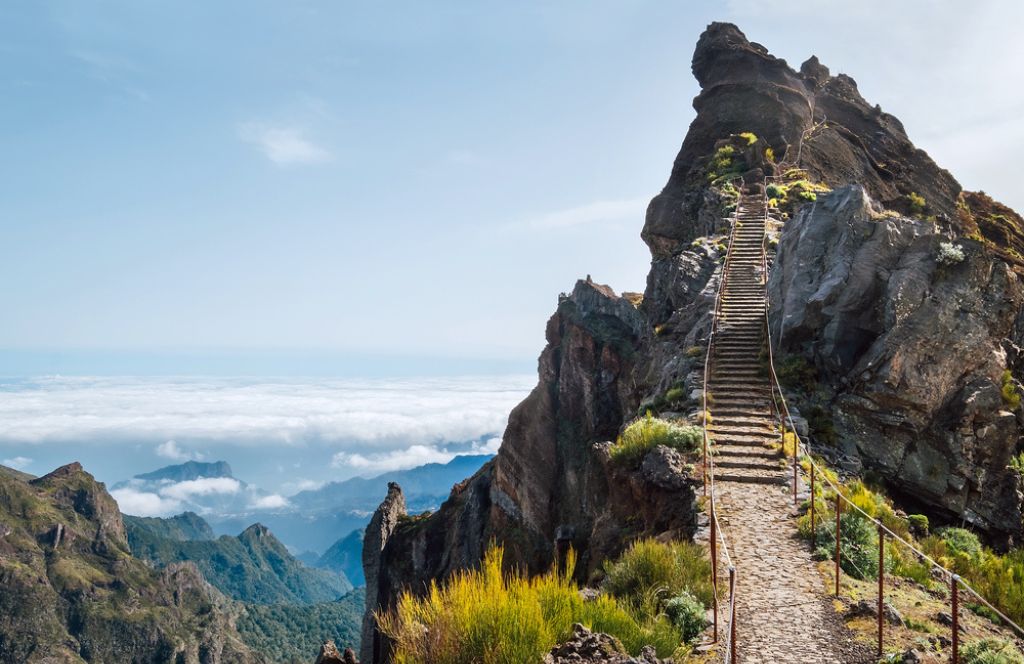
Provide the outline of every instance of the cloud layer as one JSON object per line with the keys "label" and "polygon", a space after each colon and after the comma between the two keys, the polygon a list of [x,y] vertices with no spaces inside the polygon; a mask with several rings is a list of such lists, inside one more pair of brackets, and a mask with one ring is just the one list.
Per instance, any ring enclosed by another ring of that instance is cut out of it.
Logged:
{"label": "cloud layer", "polygon": [[99,377],[59,377],[0,385],[5,397],[0,400],[0,445],[33,445],[51,442],[91,444],[123,441],[154,446],[162,457],[179,461],[198,456],[186,450],[196,441],[215,441],[243,446],[320,444],[366,456],[421,445],[438,445],[450,441],[467,441],[503,432],[510,409],[523,398],[537,379],[527,376],[403,380],[358,380],[304,379],[290,380]]}

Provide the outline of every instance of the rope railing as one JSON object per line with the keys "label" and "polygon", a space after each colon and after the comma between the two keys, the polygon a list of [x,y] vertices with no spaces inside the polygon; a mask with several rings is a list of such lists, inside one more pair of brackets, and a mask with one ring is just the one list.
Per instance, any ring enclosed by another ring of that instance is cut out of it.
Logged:
{"label": "rope railing", "polygon": [[712,357],[724,293],[728,280],[734,240],[740,214],[740,202],[737,202],[727,248],[716,293],[704,364],[702,396],[703,466],[704,495],[709,498],[710,514],[709,523],[711,530],[710,536],[713,600],[713,638],[717,644],[719,637],[719,581],[718,577],[719,543],[729,576],[728,628],[724,644],[724,663],[735,662],[736,601],[736,569],[731,557],[727,540],[718,519],[717,498],[715,487],[715,465],[714,454],[710,449],[708,389]]}
{"label": "rope railing", "polygon": [[[836,543],[836,594],[839,594],[841,533],[839,514],[844,503],[876,526],[879,534],[880,547],[884,547],[884,539],[888,537],[904,546],[921,560],[929,563],[931,571],[937,571],[950,583],[952,618],[952,662],[958,662],[959,629],[958,624],[958,603],[960,589],[966,591],[1001,619],[1005,625],[1024,638],[1024,629],[991,603],[961,577],[918,548],[871,515],[843,494],[842,489],[817,462],[811,453],[810,447],[797,430],[786,398],[779,383],[775,367],[772,335],[769,313],[767,250],[769,210],[765,193],[765,226],[762,241],[763,265],[765,280],[764,311],[765,333],[772,401],[779,418],[784,455],[787,434],[792,433],[793,449],[793,496],[796,503],[799,461],[802,455],[808,464],[812,489],[810,500],[811,521],[813,531],[815,498],[813,487],[816,479],[820,477],[835,494],[836,528],[832,533]],[[884,564],[879,565],[878,628],[878,655],[883,655],[883,584]],[[778,177],[766,177],[763,182],[766,188],[769,181]],[[880,564],[884,557],[880,552]]]}

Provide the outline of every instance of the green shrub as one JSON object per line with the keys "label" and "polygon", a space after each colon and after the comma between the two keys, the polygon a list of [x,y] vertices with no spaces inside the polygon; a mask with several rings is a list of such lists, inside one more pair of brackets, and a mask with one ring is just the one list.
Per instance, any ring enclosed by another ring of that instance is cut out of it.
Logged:
{"label": "green shrub", "polygon": [[758,137],[751,132],[741,132],[738,136],[742,138],[746,141],[748,145],[752,145],[758,141]]}
{"label": "green shrub", "polygon": [[1024,475],[1024,452],[1012,457],[1007,467],[1020,473]]}
{"label": "green shrub", "polygon": [[810,393],[814,391],[817,385],[817,370],[804,357],[797,355],[788,355],[777,366],[778,381],[786,388],[799,390],[806,393]]}
{"label": "green shrub", "polygon": [[961,654],[961,664],[1024,664],[1024,656],[1011,642],[992,638],[987,638],[965,645]]}
{"label": "green shrub", "polygon": [[1013,378],[1011,371],[1008,369],[1002,373],[1001,380],[1001,393],[1004,404],[1008,406],[1011,410],[1016,410],[1020,407],[1021,401],[1021,395]]}
{"label": "green shrub", "polygon": [[[875,579],[878,575],[878,544],[877,529],[873,522],[851,508],[847,508],[840,516],[841,532],[840,554],[841,553],[840,567],[850,576],[857,579]],[[835,533],[834,512],[831,518],[824,518],[817,525],[817,534],[816,541],[819,549],[826,553],[828,559],[834,559],[835,547]],[[887,564],[891,557],[887,555]]]}
{"label": "green shrub", "polygon": [[667,402],[672,403],[678,402],[686,399],[685,390],[681,387],[677,386],[670,389],[665,393],[665,398]]}
{"label": "green shrub", "polygon": [[807,412],[806,417],[810,430],[819,441],[828,445],[834,445],[837,440],[837,436],[832,418],[821,406],[814,405]]}
{"label": "green shrub", "polygon": [[918,514],[910,514],[907,518],[909,525],[910,531],[914,536],[923,537],[929,535],[929,520],[926,515]]}
{"label": "green shrub", "polygon": [[912,192],[906,196],[907,205],[912,215],[920,217],[923,216],[926,210],[927,206],[926,200],[920,195],[915,192]]}
{"label": "green shrub", "polygon": [[785,198],[787,191],[785,187],[774,183],[768,185],[766,188],[766,194],[769,199],[781,199]]}
{"label": "green shrub", "polygon": [[698,427],[677,425],[647,413],[644,417],[636,420],[627,427],[611,449],[612,461],[630,466],[637,466],[649,450],[658,445],[663,445],[685,452],[696,452],[703,442],[703,431]]}
{"label": "green shrub", "polygon": [[665,613],[671,621],[681,632],[683,641],[688,642],[692,641],[703,632],[707,624],[706,617],[706,607],[689,592],[684,591],[666,602],[664,608]]}
{"label": "green shrub", "polygon": [[690,347],[685,351],[685,355],[690,358],[702,357],[705,353],[704,347],[695,345]]}
{"label": "green shrub", "polygon": [[576,557],[570,552],[564,573],[554,570],[533,578],[502,572],[503,548],[492,545],[487,551],[480,569],[458,571],[441,584],[434,582],[426,596],[421,598],[406,591],[400,596],[393,610],[376,615],[380,631],[394,642],[393,661],[397,664],[517,664],[523,662],[539,662],[554,645],[569,638],[574,623],[579,622],[594,630],[605,632],[619,639],[631,654],[638,654],[643,645],[653,645],[660,657],[669,656],[680,645],[682,634],[663,614],[642,620],[626,604],[606,595],[585,603],[571,579]]}
{"label": "green shrub", "polygon": [[653,539],[643,539],[633,543],[616,561],[606,564],[606,576],[602,586],[609,594],[630,604],[639,614],[653,616],[659,613],[668,599],[688,592],[705,606],[709,606],[713,599],[710,578],[710,561],[704,548],[697,544],[686,542],[663,543]]}
{"label": "green shrub", "polygon": [[960,554],[968,556],[975,556],[981,552],[981,544],[977,536],[973,533],[963,528],[948,527],[938,529],[936,532],[945,544],[947,551],[954,555]]}

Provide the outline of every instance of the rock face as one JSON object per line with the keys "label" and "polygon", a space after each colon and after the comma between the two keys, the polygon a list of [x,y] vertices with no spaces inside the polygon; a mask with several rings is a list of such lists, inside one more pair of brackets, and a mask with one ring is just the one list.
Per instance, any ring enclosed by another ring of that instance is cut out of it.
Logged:
{"label": "rock face", "polygon": [[6,531],[0,545],[0,660],[15,662],[180,662],[186,664],[252,663],[264,661],[241,643],[233,625],[233,607],[204,581],[196,567],[188,562],[169,565],[158,573],[129,554],[124,525],[114,499],[76,462],[32,481],[0,473],[0,519]]}
{"label": "rock face", "polygon": [[[610,462],[608,448],[624,424],[635,416],[642,401],[662,386],[692,379],[697,360],[685,356],[685,336],[655,335],[641,310],[608,288],[589,281],[579,281],[571,295],[562,297],[547,327],[547,345],[539,361],[540,384],[511,414],[499,455],[468,480],[457,485],[441,508],[430,516],[407,517],[399,488],[394,485],[366,530],[364,550],[368,610],[360,658],[365,662],[383,661],[387,649],[375,632],[371,612],[391,604],[403,588],[423,592],[431,579],[442,579],[454,570],[477,565],[491,539],[505,546],[505,564],[538,573],[551,567],[558,550],[572,546],[579,554],[577,573],[585,580],[604,559],[617,555],[634,536],[667,534],[685,538],[697,531],[694,484],[676,453],[663,447],[651,451],[638,470],[627,470]],[[695,251],[676,268],[696,281],[712,272],[710,255]],[[676,290],[682,307],[703,308],[704,292],[693,288],[687,301],[682,288]]]}
{"label": "rock face", "polygon": [[[873,197],[893,209],[908,209],[907,195],[915,193],[925,198],[929,213],[952,219],[956,213],[956,201],[961,189],[955,179],[910,142],[900,121],[863,99],[854,80],[845,74],[834,76],[813,56],[797,71],[758,44],[750,42],[735,25],[713,22],[699,38],[691,68],[702,90],[693,102],[698,114],[691,125],[664,189],[650,202],[642,235],[656,257],[666,257],[694,238],[711,232],[714,215],[708,215],[703,169],[718,140],[742,132],[751,132],[765,141],[777,157],[805,168],[813,179],[834,186],[857,182]],[[752,165],[771,175],[774,167],[763,159]]]}
{"label": "rock face", "polygon": [[838,444],[886,479],[894,492],[949,518],[962,518],[1002,539],[1019,538],[1021,527],[1020,474],[1006,467],[1020,447],[1020,409],[1007,404],[1001,395],[1003,370],[1017,365],[1024,327],[1024,290],[1018,275],[976,241],[961,239],[963,261],[944,265],[936,261],[943,238],[930,222],[881,215],[859,185],[839,189],[806,207],[784,227],[770,281],[772,333],[778,349],[804,357],[817,369],[818,383],[825,390],[824,411],[830,413]]}

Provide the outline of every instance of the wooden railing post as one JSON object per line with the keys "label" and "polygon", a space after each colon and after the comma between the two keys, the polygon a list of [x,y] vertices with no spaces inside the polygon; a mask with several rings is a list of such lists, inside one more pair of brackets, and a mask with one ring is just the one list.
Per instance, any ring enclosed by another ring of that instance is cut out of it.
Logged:
{"label": "wooden railing post", "polygon": [[703,495],[707,498],[708,470],[708,446],[707,423],[707,405],[705,399],[703,418],[703,424],[704,428],[703,437]]}
{"label": "wooden railing post", "polygon": [[718,640],[718,578],[717,569],[718,565],[717,544],[717,524],[714,501],[712,499],[711,504],[711,527],[710,531],[711,541],[712,573],[713,601],[713,640],[716,644]]}
{"label": "wooden railing post", "polygon": [[841,500],[841,496],[837,488],[835,500],[835,512],[836,516],[835,531],[835,595],[838,597],[840,593],[840,564],[841,552],[840,548],[841,532],[841,525],[840,518],[842,507]]}
{"label": "wooden railing post", "polygon": [[951,601],[952,623],[952,655],[951,660],[952,664],[959,664],[959,576],[954,573],[951,577]]}
{"label": "wooden railing post", "polygon": [[816,548],[816,532],[815,509],[816,496],[815,495],[815,468],[812,462],[810,470],[811,495],[810,512],[811,535],[812,551]]}
{"label": "wooden railing post", "polygon": [[877,619],[878,637],[878,656],[881,658],[883,654],[883,628],[884,606],[884,576],[885,572],[884,557],[885,535],[882,524],[878,523],[879,552],[878,593],[877,611],[878,611]]}
{"label": "wooden railing post", "polygon": [[729,571],[730,599],[730,655],[730,662],[736,663],[736,618],[735,585],[735,567],[730,566]]}
{"label": "wooden railing post", "polygon": [[798,504],[797,496],[798,474],[798,439],[794,430],[794,436],[793,441],[794,445],[793,456],[793,472],[792,489],[794,505]]}

